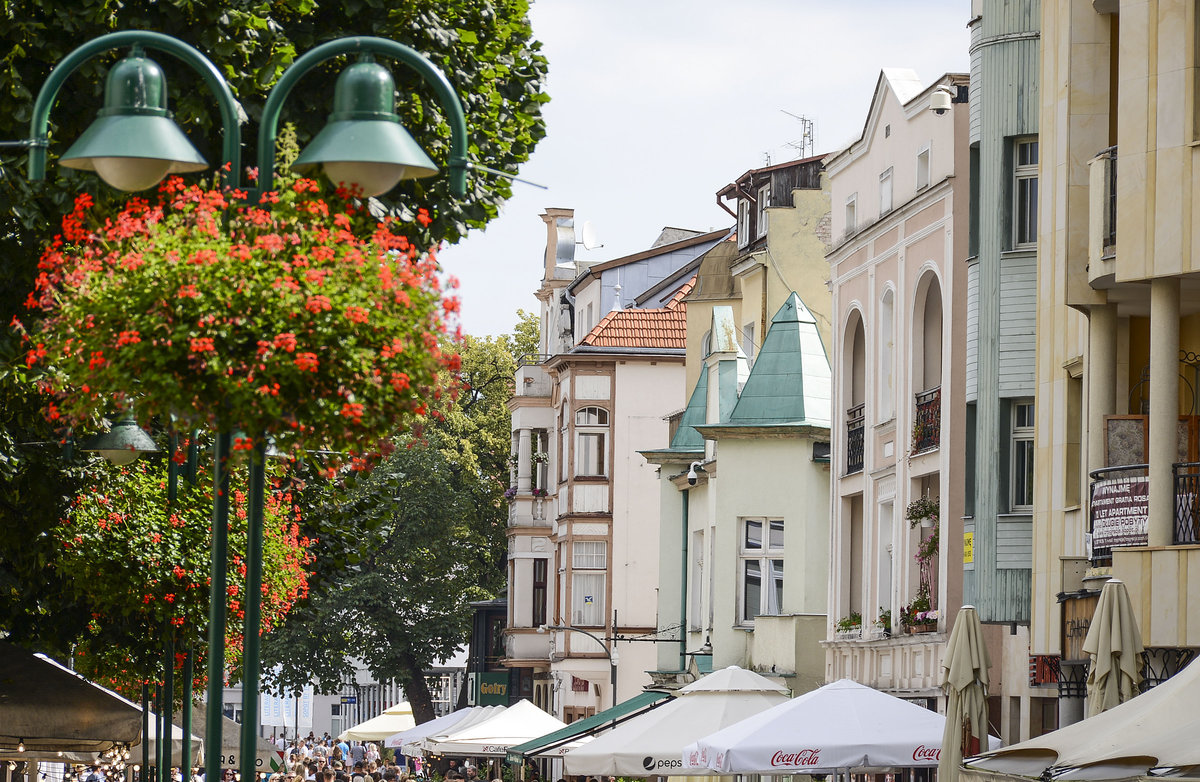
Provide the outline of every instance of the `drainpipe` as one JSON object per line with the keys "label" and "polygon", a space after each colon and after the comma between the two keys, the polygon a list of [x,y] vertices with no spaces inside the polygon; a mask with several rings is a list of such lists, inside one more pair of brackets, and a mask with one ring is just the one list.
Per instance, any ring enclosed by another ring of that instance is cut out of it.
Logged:
{"label": "drainpipe", "polygon": [[688,550],[689,536],[689,489],[681,490],[682,506],[681,519],[682,523],[681,542],[681,574],[680,627],[679,658],[680,672],[686,671],[687,617]]}

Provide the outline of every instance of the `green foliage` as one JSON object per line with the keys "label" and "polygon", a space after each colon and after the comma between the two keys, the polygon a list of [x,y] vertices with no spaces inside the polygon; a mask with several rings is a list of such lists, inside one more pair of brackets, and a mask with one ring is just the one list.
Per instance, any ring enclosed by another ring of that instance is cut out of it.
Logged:
{"label": "green foliage", "polygon": [[850,614],[837,620],[835,624],[835,629],[839,632],[848,632],[860,629],[862,625],[862,617],[860,612],[852,611]]}
{"label": "green foliage", "polygon": [[[77,640],[76,667],[94,679],[134,697],[143,681],[160,680],[162,645],[170,638],[180,650],[189,646],[199,651],[198,684],[204,680],[204,646],[208,626],[212,496],[211,476],[205,475],[195,484],[180,480],[175,504],[168,503],[166,460],[142,460],[126,467],[104,465],[76,497],[69,512],[53,533],[56,555],[47,565],[56,573],[68,594],[91,611],[87,629]],[[269,491],[264,508],[262,624],[267,629],[279,621],[307,590],[308,539],[299,534],[289,492]],[[230,571],[227,591],[229,662],[235,668],[240,656],[244,601],[247,504],[244,469],[234,471],[229,529]]]}
{"label": "green foliage", "polygon": [[939,516],[940,508],[938,497],[930,497],[926,495],[916,498],[907,505],[905,518],[909,521],[910,529],[929,519],[936,524]]}

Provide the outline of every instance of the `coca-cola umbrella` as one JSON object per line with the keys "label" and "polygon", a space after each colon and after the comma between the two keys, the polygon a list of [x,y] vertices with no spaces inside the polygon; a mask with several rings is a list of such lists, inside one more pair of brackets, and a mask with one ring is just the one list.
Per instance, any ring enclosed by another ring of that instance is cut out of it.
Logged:
{"label": "coca-cola umbrella", "polygon": [[[676,775],[681,767],[682,748],[700,736],[787,701],[786,691],[770,680],[754,672],[731,666],[708,675],[680,689],[678,695],[669,702],[632,718],[563,756],[566,775],[639,777]],[[705,769],[688,774],[713,774]]]}
{"label": "coca-cola umbrella", "polygon": [[[870,768],[937,767],[946,719],[935,712],[845,678],[758,713],[724,729],[704,737],[684,749],[682,773],[689,774],[700,767],[719,774],[830,774],[849,769]],[[991,742],[998,747],[1000,741],[992,737]]]}

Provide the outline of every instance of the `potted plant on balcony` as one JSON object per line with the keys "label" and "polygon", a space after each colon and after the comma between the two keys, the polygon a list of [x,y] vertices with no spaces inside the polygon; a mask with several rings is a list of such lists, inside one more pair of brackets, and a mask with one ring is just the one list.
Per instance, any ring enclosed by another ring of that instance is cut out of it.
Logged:
{"label": "potted plant on balcony", "polygon": [[918,525],[924,528],[931,528],[936,527],[940,509],[938,497],[930,497],[926,495],[913,500],[907,505],[905,517],[912,529]]}
{"label": "potted plant on balcony", "polygon": [[887,638],[891,636],[892,620],[892,613],[890,609],[886,609],[881,606],[876,620],[875,625],[882,630],[883,637]]}
{"label": "potted plant on balcony", "polygon": [[909,604],[901,608],[901,623],[907,633],[919,633],[932,632],[936,630],[937,612],[931,606],[929,592],[923,587]]}
{"label": "potted plant on balcony", "polygon": [[517,489],[515,486],[511,486],[504,491],[503,495],[505,499],[510,501],[515,498],[517,493]]}
{"label": "potted plant on balcony", "polygon": [[540,464],[548,462],[548,453],[541,451],[532,453],[531,459],[534,464]]}
{"label": "potted plant on balcony", "polygon": [[532,496],[536,498],[544,498],[549,494],[545,488],[532,488]]}
{"label": "potted plant on balcony", "polygon": [[861,613],[853,610],[850,614],[837,620],[834,627],[839,636],[856,636],[861,634],[862,622],[862,618]]}

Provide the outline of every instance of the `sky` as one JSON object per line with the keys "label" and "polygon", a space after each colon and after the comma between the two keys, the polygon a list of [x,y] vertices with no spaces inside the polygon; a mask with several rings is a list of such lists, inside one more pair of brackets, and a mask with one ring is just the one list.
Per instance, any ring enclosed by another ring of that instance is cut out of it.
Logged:
{"label": "sky", "polygon": [[814,153],[830,153],[847,145],[860,135],[881,68],[911,67],[927,85],[944,73],[969,71],[969,0],[536,0],[530,12],[533,32],[549,62],[547,132],[519,176],[548,187],[547,191],[517,182],[498,219],[438,255],[447,273],[459,277],[462,331],[479,337],[511,332],[518,309],[536,312],[547,235],[541,215],[547,207],[574,208],[577,238],[585,221],[590,221],[603,248],[577,248],[576,259],[604,262],[648,249],[665,226],[705,231],[732,226],[733,219],[717,205],[715,193],[747,170],[798,158],[803,125],[791,115],[805,116],[814,123]]}

